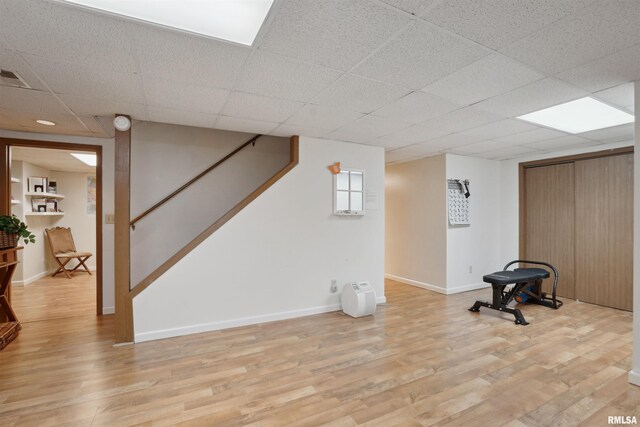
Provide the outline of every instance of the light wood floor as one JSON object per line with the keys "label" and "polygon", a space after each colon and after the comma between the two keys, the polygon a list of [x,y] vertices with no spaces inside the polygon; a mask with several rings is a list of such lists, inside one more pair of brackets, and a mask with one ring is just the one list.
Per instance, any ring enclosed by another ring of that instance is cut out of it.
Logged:
{"label": "light wood floor", "polygon": [[25,324],[18,339],[0,353],[0,425],[52,426],[202,425],[309,426],[327,423],[336,426],[367,425],[561,426],[566,425],[606,425],[608,415],[640,415],[640,389],[626,383],[631,353],[631,313],[569,301],[558,312],[539,306],[526,306],[523,311],[532,325],[518,326],[486,310],[478,314],[466,310],[478,297],[489,297],[489,289],[446,296],[388,281],[387,290],[388,305],[380,307],[374,317],[354,319],[335,313],[113,348],[113,317],[80,316]]}
{"label": "light wood floor", "polygon": [[76,273],[71,280],[62,275],[54,277],[46,276],[26,286],[12,286],[12,307],[21,323],[79,316],[95,316],[96,310],[96,276],[85,273]]}

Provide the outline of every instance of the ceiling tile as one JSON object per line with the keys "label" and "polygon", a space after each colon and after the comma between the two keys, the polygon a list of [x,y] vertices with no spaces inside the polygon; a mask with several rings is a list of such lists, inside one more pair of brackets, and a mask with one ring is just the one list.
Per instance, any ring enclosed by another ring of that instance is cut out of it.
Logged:
{"label": "ceiling tile", "polygon": [[569,135],[558,138],[526,144],[526,147],[547,151],[556,151],[578,147],[597,145],[598,142],[572,135]]}
{"label": "ceiling tile", "polygon": [[23,130],[22,126],[21,126],[16,122],[10,118],[11,110],[5,110],[0,107],[0,128],[2,129],[19,130]]}
{"label": "ceiling tile", "polygon": [[509,117],[517,116],[534,111],[586,96],[587,92],[579,89],[553,78],[547,78],[486,100],[474,105],[474,107],[494,113]]}
{"label": "ceiling tile", "polygon": [[513,119],[505,119],[463,131],[462,134],[472,136],[483,139],[491,139],[537,129],[538,127],[521,120]]}
{"label": "ceiling tile", "polygon": [[455,148],[451,152],[458,154],[466,155],[475,154],[503,149],[510,147],[509,145],[495,141],[487,140],[489,141],[483,141],[468,145]]}
{"label": "ceiling tile", "polygon": [[215,115],[219,113],[225,102],[228,96],[229,91],[225,89],[212,88],[192,85],[182,82],[171,81],[147,77],[143,79],[146,104],[148,105]]}
{"label": "ceiling tile", "polygon": [[313,103],[326,106],[346,109],[363,113],[369,113],[408,94],[411,90],[402,88],[385,83],[351,75],[346,75],[312,101]]}
{"label": "ceiling tile", "polygon": [[640,45],[632,47],[558,74],[557,77],[563,80],[592,92],[597,91],[633,81],[640,80],[640,67],[637,66],[640,62]]}
{"label": "ceiling tile", "polygon": [[64,62],[60,62],[32,55],[24,55],[25,59],[56,94],[62,94],[75,95],[92,98],[97,98],[130,103],[144,103],[144,95],[140,76],[134,73],[120,73],[106,67],[92,67]]}
{"label": "ceiling tile", "polygon": [[501,160],[505,160],[513,158],[521,157],[526,155],[543,153],[545,151],[537,150],[532,148],[519,146],[511,146],[507,147],[489,151],[482,153],[477,154],[474,156],[490,159]]}
{"label": "ceiling tile", "polygon": [[352,72],[356,74],[395,84],[403,85],[416,90],[422,89],[426,85],[447,75],[453,71],[463,67],[489,54],[486,49],[463,39],[450,34],[426,23],[417,21],[405,31],[369,57]]}
{"label": "ceiling tile", "polygon": [[594,0],[541,0],[529,1],[524,4],[521,0],[445,0],[422,14],[423,18],[433,23],[493,49],[499,49],[545,27],[563,17],[580,10]]}
{"label": "ceiling tile", "polygon": [[346,71],[350,69],[402,28],[409,23],[411,18],[399,11],[367,0],[322,0],[282,1],[277,13],[267,29],[261,44],[260,48],[313,63]]}
{"label": "ceiling tile", "polygon": [[430,7],[438,2],[440,0],[380,0],[389,5],[414,15],[419,15],[419,13]]}
{"label": "ceiling tile", "polygon": [[72,95],[60,95],[61,100],[77,115],[82,116],[112,116],[116,114],[126,114],[137,120],[148,120],[147,108],[144,104],[124,103],[94,98],[88,98]]}
{"label": "ceiling tile", "polygon": [[384,136],[372,142],[375,145],[383,146],[392,148],[395,147],[402,147],[431,140],[444,135],[443,131],[435,129],[431,126],[427,126],[418,124]]}
{"label": "ceiling tile", "polygon": [[223,88],[231,88],[241,71],[244,64],[250,53],[250,48],[211,39],[153,27],[143,27],[133,32],[142,74],[145,78],[150,77],[168,80],[185,82],[194,85]]}
{"label": "ceiling tile", "polygon": [[634,123],[627,124],[586,132],[578,134],[578,136],[588,139],[604,143],[610,143],[631,140],[634,138]]}
{"label": "ceiling tile", "polygon": [[494,139],[497,141],[512,145],[522,145],[534,142],[556,138],[568,135],[566,133],[545,128],[539,128],[534,130],[506,136]]}
{"label": "ceiling tile", "polygon": [[509,56],[549,74],[554,74],[588,62],[640,43],[640,32],[637,27],[640,20],[640,2],[623,0],[621,1],[596,1],[591,6],[561,20],[501,50]]}
{"label": "ceiling tile", "polygon": [[51,113],[64,115],[69,113],[63,104],[57,100],[54,95],[47,91],[43,91],[5,86],[0,86],[0,108],[39,113]]}
{"label": "ceiling tile", "polygon": [[269,134],[278,127],[278,123],[268,122],[232,117],[220,116],[214,127],[220,129],[251,133],[264,135]]}
{"label": "ceiling tile", "polygon": [[335,107],[327,107],[310,104],[307,104],[293,115],[285,124],[304,127],[313,127],[326,130],[334,130],[358,119],[364,116],[363,114]]}
{"label": "ceiling tile", "polygon": [[[80,64],[132,73],[136,71],[136,59],[128,29],[128,24],[118,18],[108,15],[94,12],[81,8],[54,2],[15,0],[5,0],[0,3],[0,36],[5,39],[11,49],[65,62]],[[144,31],[145,27],[137,23],[136,31]]]}
{"label": "ceiling tile", "polygon": [[479,60],[421,89],[426,92],[450,99],[460,104],[469,105],[509,91],[544,78],[545,76],[499,54],[493,54]]}
{"label": "ceiling tile", "polygon": [[236,89],[242,91],[285,99],[300,101],[308,101],[318,94],[341,76],[343,72],[328,68],[301,62],[279,55],[272,54],[258,49],[251,57],[245,66],[239,78]]}
{"label": "ceiling tile", "polygon": [[282,124],[272,131],[270,134],[276,136],[280,136],[289,137],[295,135],[310,137],[323,137],[328,131],[324,129],[320,129],[309,126],[297,126],[285,124]]}
{"label": "ceiling tile", "polygon": [[34,74],[20,55],[9,50],[5,49],[0,49],[0,67],[3,69],[15,72],[32,88],[38,90],[47,90],[46,86],[42,83],[38,77]]}
{"label": "ceiling tile", "polygon": [[471,145],[482,141],[478,138],[458,133],[456,133],[431,140],[427,142],[420,144],[422,145],[430,147],[435,151],[440,151]]}
{"label": "ceiling tile", "polygon": [[232,92],[222,112],[223,115],[228,116],[253,120],[269,122],[282,122],[286,120],[290,117],[305,104],[293,101],[272,98],[239,92]]}
{"label": "ceiling tile", "polygon": [[594,93],[594,97],[614,106],[625,108],[626,106],[634,104],[634,83],[630,82]]}
{"label": "ceiling tile", "polygon": [[400,130],[409,126],[406,122],[402,122],[396,120],[367,115],[346,125],[327,135],[328,137],[340,140],[344,140],[356,142],[362,142],[371,140]]}
{"label": "ceiling tile", "polygon": [[436,132],[439,132],[443,135],[465,130],[504,119],[504,117],[499,115],[480,110],[473,107],[465,107],[427,121],[423,125],[432,129]]}
{"label": "ceiling tile", "polygon": [[377,116],[394,119],[416,124],[455,110],[463,106],[437,96],[420,92],[413,92],[395,101],[384,106],[373,113]]}
{"label": "ceiling tile", "polygon": [[209,128],[214,128],[214,125],[219,116],[216,115],[206,114],[173,109],[161,107],[147,106],[149,121],[182,125]]}
{"label": "ceiling tile", "polygon": [[401,161],[413,159],[417,159],[439,154],[440,152],[428,146],[420,144],[416,144],[418,145],[414,145],[393,150],[385,152],[385,161],[386,163]]}
{"label": "ceiling tile", "polygon": [[[2,114],[6,116],[11,120],[22,127],[26,131],[41,133],[59,134],[80,135],[95,136],[80,120],[75,117],[70,115],[49,113],[44,117],[37,113],[2,110]],[[37,123],[34,120],[45,118],[56,123],[56,126],[44,126]]]}

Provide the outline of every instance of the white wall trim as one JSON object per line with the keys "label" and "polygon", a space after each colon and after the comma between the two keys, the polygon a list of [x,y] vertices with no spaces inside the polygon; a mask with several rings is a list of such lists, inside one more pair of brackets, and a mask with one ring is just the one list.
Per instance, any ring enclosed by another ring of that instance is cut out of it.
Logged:
{"label": "white wall trim", "polygon": [[385,274],[385,278],[429,290],[439,293],[447,295],[470,291],[480,289],[487,288],[491,286],[486,283],[478,283],[459,286],[450,288],[446,288],[439,286],[430,284],[390,274]]}
{"label": "white wall trim", "polygon": [[32,283],[37,280],[54,273],[56,269],[52,269],[52,270],[39,273],[23,280],[12,280],[11,284],[17,286],[26,286]]}
{"label": "white wall trim", "polygon": [[[241,318],[175,328],[147,332],[135,334],[135,343],[139,343],[149,341],[206,332],[264,323],[283,320],[337,311],[341,310],[341,304],[332,304],[329,305],[289,311]],[[386,296],[376,298],[377,304],[386,304]]]}
{"label": "white wall trim", "polygon": [[633,371],[635,370],[630,370],[628,374],[628,379],[629,383],[634,384],[632,385],[640,386],[640,373]]}
{"label": "white wall trim", "polygon": [[429,284],[422,282],[390,274],[385,274],[385,278],[386,278],[414,286],[433,291],[439,293],[443,294],[447,294],[446,288],[440,286]]}
{"label": "white wall trim", "polygon": [[113,306],[109,306],[111,307],[103,307],[102,312],[103,315],[115,314],[115,307]]}

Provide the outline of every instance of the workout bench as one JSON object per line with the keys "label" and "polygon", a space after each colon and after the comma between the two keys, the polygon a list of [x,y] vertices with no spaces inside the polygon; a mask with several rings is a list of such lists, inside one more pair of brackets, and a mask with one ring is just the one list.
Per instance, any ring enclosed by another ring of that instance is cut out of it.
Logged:
{"label": "workout bench", "polygon": [[[481,306],[495,310],[512,314],[515,318],[515,324],[524,325],[529,325],[519,309],[507,307],[517,295],[526,295],[526,302],[542,305],[550,308],[557,309],[564,303],[556,299],[556,291],[559,275],[557,269],[550,264],[544,262],[523,260],[515,260],[508,263],[502,271],[483,276],[483,281],[492,285],[493,295],[492,303],[478,300],[468,311],[479,312]],[[551,298],[541,290],[542,280],[550,277],[550,273],[542,268],[517,268],[513,270],[507,270],[512,264],[524,263],[547,266],[554,272],[554,282]],[[508,285],[513,285],[510,289],[506,289]]]}

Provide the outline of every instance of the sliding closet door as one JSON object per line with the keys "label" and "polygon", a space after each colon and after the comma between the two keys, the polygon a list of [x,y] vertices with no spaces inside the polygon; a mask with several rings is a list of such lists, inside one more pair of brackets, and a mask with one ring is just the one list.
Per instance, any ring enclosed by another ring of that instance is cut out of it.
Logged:
{"label": "sliding closet door", "polygon": [[632,310],[633,238],[633,154],[620,155],[586,160],[575,161],[576,240],[576,299],[586,302],[627,310]]}
{"label": "sliding closet door", "polygon": [[[558,295],[570,298],[574,298],[574,184],[574,163],[566,163],[557,165],[534,167],[525,169],[525,203],[526,209],[524,213],[525,233],[524,258],[531,260],[548,262],[558,269],[560,277],[558,285]],[[545,292],[551,292],[552,280],[544,280]]]}

